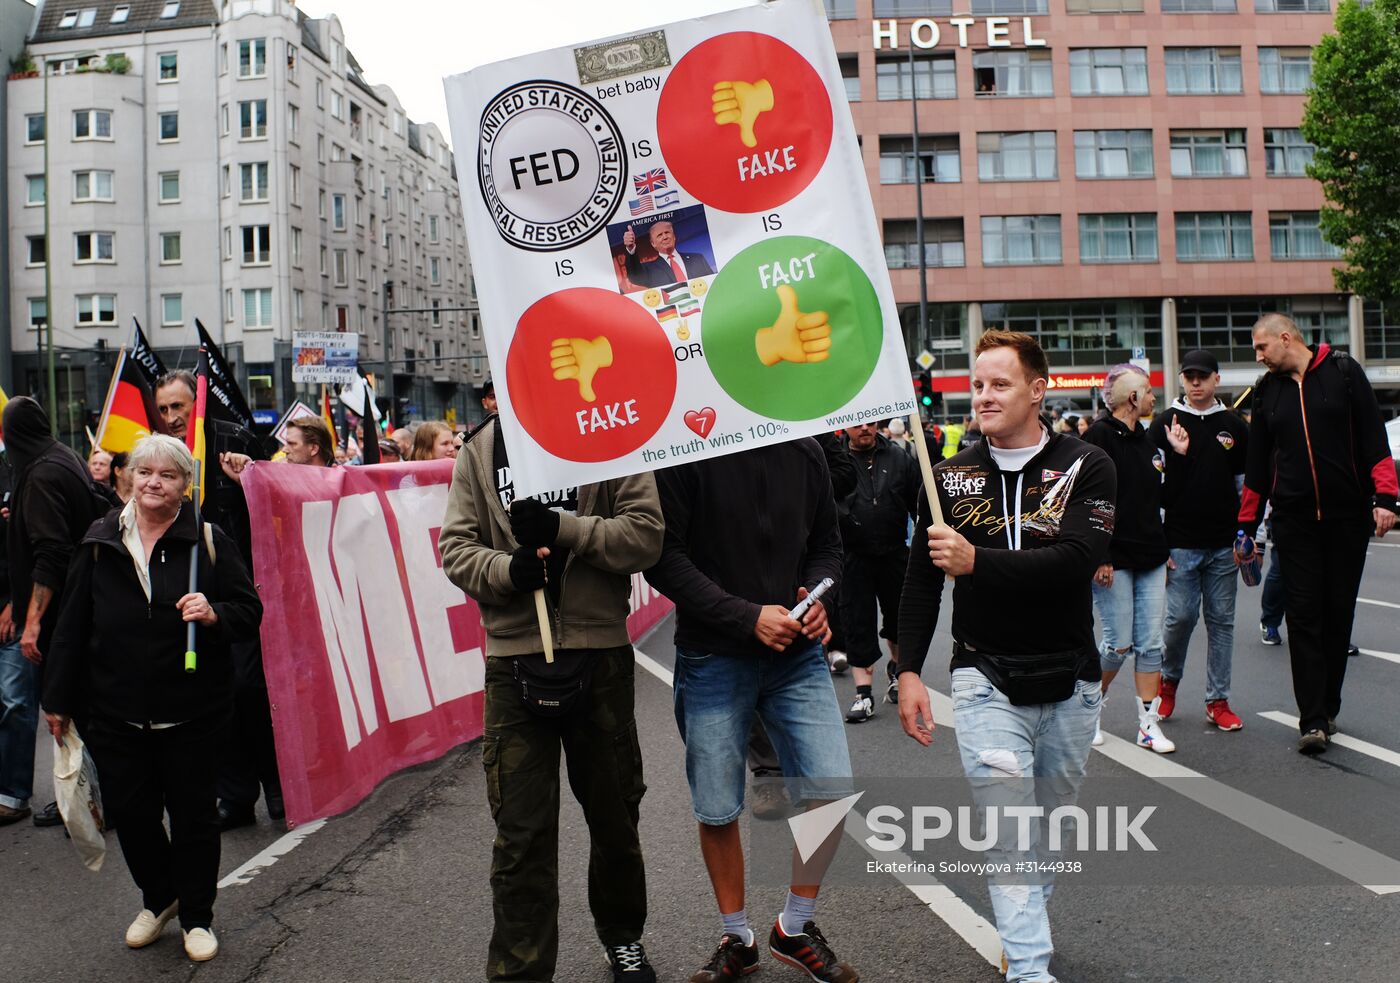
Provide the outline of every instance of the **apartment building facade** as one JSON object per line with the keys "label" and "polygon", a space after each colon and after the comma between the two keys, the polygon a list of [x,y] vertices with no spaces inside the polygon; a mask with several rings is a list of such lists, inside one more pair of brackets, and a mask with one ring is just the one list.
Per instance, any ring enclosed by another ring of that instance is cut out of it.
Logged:
{"label": "apartment building facade", "polygon": [[335,16],[312,20],[286,0],[104,0],[63,5],[45,1],[38,6],[27,49],[33,71],[8,81],[11,322],[15,388],[22,392],[43,392],[51,320],[61,415],[80,418],[100,406],[116,351],[130,336],[133,315],[168,364],[193,365],[196,317],[222,345],[255,409],[270,416],[300,395],[291,378],[293,331],[352,331],[360,335],[361,363],[381,375],[387,340],[401,417],[470,416],[487,372],[450,148],[436,126],[412,123],[390,87],[368,83]]}
{"label": "apartment building facade", "polygon": [[[1400,414],[1400,313],[1336,291],[1331,277],[1337,254],[1316,231],[1321,188],[1303,173],[1312,151],[1298,132],[1310,77],[1310,50],[1333,25],[1334,0],[969,0],[830,0],[825,0],[911,354],[928,351],[948,417],[968,411],[968,350],[982,330],[995,326],[1029,331],[1040,339],[1051,359],[1055,400],[1086,408],[1106,367],[1137,357],[1147,359],[1157,383],[1173,395],[1181,353],[1201,346],[1217,354],[1226,391],[1240,393],[1257,375],[1249,328],[1263,311],[1291,313],[1313,338],[1348,349],[1365,364],[1388,415]],[[915,194],[922,195],[929,317],[920,327]],[[919,147],[915,154],[912,95],[918,92]]]}

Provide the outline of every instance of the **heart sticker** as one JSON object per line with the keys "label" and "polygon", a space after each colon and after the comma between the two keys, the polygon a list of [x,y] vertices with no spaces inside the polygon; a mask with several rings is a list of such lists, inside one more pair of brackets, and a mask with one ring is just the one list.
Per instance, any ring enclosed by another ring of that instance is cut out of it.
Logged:
{"label": "heart sticker", "polygon": [[712,408],[706,407],[698,411],[692,410],[684,413],[684,421],[687,427],[702,438],[706,437],[713,427],[716,419],[716,411]]}

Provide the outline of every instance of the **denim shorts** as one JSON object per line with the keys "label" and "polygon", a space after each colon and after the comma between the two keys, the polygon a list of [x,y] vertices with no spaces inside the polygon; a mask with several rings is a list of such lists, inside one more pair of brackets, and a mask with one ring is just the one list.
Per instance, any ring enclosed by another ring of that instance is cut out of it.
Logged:
{"label": "denim shorts", "polygon": [[727,825],[743,811],[747,771],[747,742],[755,714],[761,719],[776,752],[794,802],[829,801],[852,793],[852,773],[844,726],[821,644],[799,638],[787,652],[759,656],[678,649],[674,677],[674,710],[680,734],[686,746],[686,767],[695,818],[706,825]]}

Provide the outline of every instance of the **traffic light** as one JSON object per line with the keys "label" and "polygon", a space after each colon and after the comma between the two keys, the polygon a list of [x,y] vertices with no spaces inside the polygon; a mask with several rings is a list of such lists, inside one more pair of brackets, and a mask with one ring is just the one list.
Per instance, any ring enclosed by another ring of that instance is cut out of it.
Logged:
{"label": "traffic light", "polygon": [[936,395],[934,391],[930,373],[926,370],[913,377],[916,398],[920,407],[927,409],[933,406],[936,401]]}

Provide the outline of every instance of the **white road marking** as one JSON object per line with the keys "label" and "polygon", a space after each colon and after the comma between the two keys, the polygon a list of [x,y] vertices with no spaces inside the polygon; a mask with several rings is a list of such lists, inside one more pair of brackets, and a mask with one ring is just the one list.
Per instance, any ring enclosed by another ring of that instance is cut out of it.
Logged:
{"label": "white road marking", "polygon": [[1363,597],[1358,597],[1357,602],[1362,603],[1395,609],[1400,609],[1400,603],[1391,602],[1365,598]]}
{"label": "white road marking", "polygon": [[[1340,733],[1329,737],[1329,742],[1358,752],[1395,766],[1400,767],[1400,754],[1371,743]],[[1286,725],[1296,731],[1299,725],[1299,718],[1282,712],[1274,711],[1259,712],[1261,717]]]}
{"label": "white road marking", "polygon": [[1396,653],[1360,648],[1359,650],[1361,654],[1379,658],[1393,663],[1400,664],[1400,653]]}
{"label": "white road marking", "polygon": [[[927,876],[909,874],[905,875],[891,874],[957,934],[990,965],[999,968],[1002,946],[995,926],[979,914],[950,888],[936,881],[929,883],[910,883],[917,876],[923,882]],[[673,673],[634,646],[636,662],[671,688],[674,684]],[[902,852],[882,851],[878,854],[849,826],[845,832],[872,855],[883,862],[912,863]],[[951,700],[947,707],[935,709],[935,723],[941,726],[952,726]],[[929,689],[930,697],[935,700],[940,695]]]}
{"label": "white road marking", "polygon": [[327,824],[327,819],[318,819],[295,828],[255,855],[220,881],[216,887],[223,889],[231,886],[248,884],[254,876],[271,866],[297,846],[301,842]]}
{"label": "white road marking", "polygon": [[1400,548],[1400,543],[1388,542],[1373,542],[1368,545],[1373,547],[1396,548]]}

